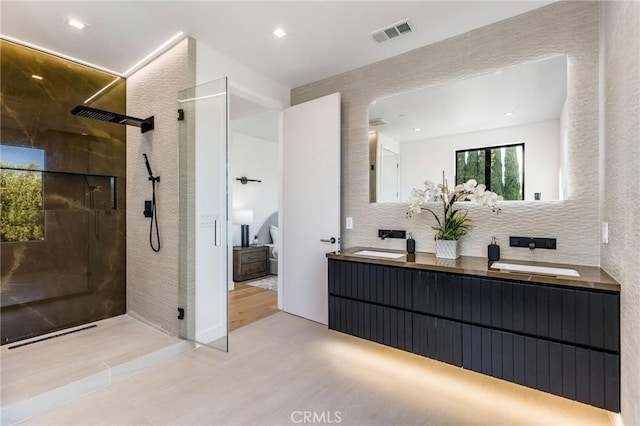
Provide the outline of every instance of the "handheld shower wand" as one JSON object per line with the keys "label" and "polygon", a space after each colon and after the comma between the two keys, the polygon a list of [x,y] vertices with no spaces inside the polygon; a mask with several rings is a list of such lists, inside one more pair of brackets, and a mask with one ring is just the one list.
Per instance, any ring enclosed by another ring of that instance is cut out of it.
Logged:
{"label": "handheld shower wand", "polygon": [[[149,174],[148,178],[152,183],[152,191],[151,214],[151,219],[149,235],[149,242],[151,247],[154,252],[159,252],[161,247],[160,240],[158,224],[158,219],[156,199],[156,182],[160,182],[160,176],[154,176],[146,153],[143,153],[144,158],[146,167]],[[154,244],[153,237],[153,232],[154,224],[156,231],[156,241],[157,245]]]}
{"label": "handheld shower wand", "polygon": [[152,171],[148,158],[146,153],[143,153],[144,159],[145,159],[145,163],[149,176],[149,180],[158,182],[160,181],[160,177],[154,177]]}

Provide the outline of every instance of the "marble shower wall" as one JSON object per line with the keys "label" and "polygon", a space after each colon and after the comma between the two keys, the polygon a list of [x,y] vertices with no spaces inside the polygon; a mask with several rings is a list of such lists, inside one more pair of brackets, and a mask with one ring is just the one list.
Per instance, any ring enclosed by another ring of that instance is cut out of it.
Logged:
{"label": "marble shower wall", "polygon": [[[369,204],[368,104],[376,99],[490,72],[525,62],[538,60],[557,54],[567,54],[569,67],[568,96],[569,135],[568,200],[564,201],[505,202],[499,218],[487,210],[470,206],[470,216],[475,229],[462,241],[463,255],[484,256],[492,236],[498,236],[504,258],[544,261],[585,265],[599,265],[599,173],[598,150],[599,143],[598,104],[599,4],[594,2],[559,2],[378,62],[294,89],[290,92],[292,106],[335,92],[342,93],[342,247],[367,246],[404,249],[404,240],[379,240],[376,229],[404,229],[413,233],[419,251],[435,252],[433,221],[426,213],[409,220],[405,219],[406,205],[397,203]],[[508,247],[508,235],[557,238],[558,250],[528,250]],[[424,179],[436,180],[441,171],[425,171]],[[353,217],[354,230],[344,229],[344,217]]]}
{"label": "marble shower wall", "polygon": [[[2,103],[1,119],[2,145],[43,150],[45,154],[43,172],[27,172],[41,176],[44,224],[44,240],[1,242],[1,344],[125,313],[126,307],[126,167],[125,126],[73,116],[69,112],[116,78],[106,73],[8,42],[1,41],[1,81]],[[121,80],[87,106],[125,114],[126,82]],[[4,173],[17,173],[6,169]]]}

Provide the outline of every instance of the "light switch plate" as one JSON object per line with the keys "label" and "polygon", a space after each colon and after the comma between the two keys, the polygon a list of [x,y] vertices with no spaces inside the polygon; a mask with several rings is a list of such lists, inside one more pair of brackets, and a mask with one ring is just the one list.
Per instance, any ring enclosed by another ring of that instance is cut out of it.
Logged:
{"label": "light switch plate", "polygon": [[602,241],[604,244],[608,244],[609,242],[609,235],[608,222],[603,222],[602,225]]}
{"label": "light switch plate", "polygon": [[351,217],[347,217],[346,220],[346,229],[353,229],[353,218]]}

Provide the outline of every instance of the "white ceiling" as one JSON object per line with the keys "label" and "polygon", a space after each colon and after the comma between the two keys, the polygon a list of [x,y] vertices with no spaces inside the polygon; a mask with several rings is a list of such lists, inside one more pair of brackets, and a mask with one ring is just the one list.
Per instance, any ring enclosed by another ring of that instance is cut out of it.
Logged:
{"label": "white ceiling", "polygon": [[[370,120],[381,119],[388,123],[370,128],[400,142],[429,139],[437,137],[535,123],[559,118],[567,96],[567,55],[559,55],[547,59],[520,65],[494,72],[419,90],[378,100],[370,106],[369,115]],[[513,115],[505,116],[505,112],[513,112]]]}
{"label": "white ceiling", "polygon": [[[122,73],[180,30],[196,39],[292,88],[371,63],[544,6],[552,1],[293,1],[281,2],[259,1],[28,1],[3,0],[0,4],[2,34]],[[367,34],[405,19],[411,19],[415,32],[380,44],[372,41]],[[64,21],[69,15],[90,24],[87,29],[80,31],[65,25]],[[282,27],[289,35],[279,40],[270,33],[277,27]]]}
{"label": "white ceiling", "polygon": [[231,87],[229,98],[229,123],[232,131],[239,132],[266,141],[277,143],[279,139],[279,113],[244,98],[239,94],[234,93],[234,88]]}

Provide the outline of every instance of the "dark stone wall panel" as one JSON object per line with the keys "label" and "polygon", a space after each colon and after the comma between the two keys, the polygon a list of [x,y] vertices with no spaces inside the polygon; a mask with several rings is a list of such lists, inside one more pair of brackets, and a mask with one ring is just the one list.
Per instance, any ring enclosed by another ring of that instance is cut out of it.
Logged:
{"label": "dark stone wall panel", "polygon": [[[1,112],[2,145],[40,149],[46,153],[42,176],[45,240],[24,242],[3,242],[0,250],[2,298],[1,333],[2,344],[126,313],[126,151],[125,126],[73,116],[69,112],[114,80],[114,76],[4,41],[2,41],[1,76],[2,107]],[[126,81],[121,79],[102,95],[90,102],[88,106],[120,113],[126,113]],[[42,80],[32,79],[31,74],[43,76]]]}

